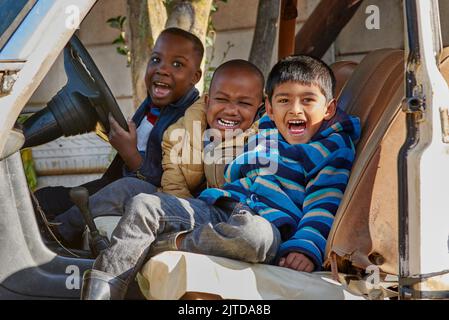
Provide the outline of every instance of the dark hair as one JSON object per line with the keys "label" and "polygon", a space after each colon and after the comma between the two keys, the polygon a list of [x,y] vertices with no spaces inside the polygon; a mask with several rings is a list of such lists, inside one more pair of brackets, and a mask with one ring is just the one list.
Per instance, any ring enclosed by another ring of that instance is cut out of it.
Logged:
{"label": "dark hair", "polygon": [[191,33],[185,30],[179,28],[173,27],[169,27],[171,28],[164,29],[159,36],[160,37],[165,34],[170,34],[182,37],[191,42],[194,48],[194,50],[198,55],[200,64],[203,58],[204,52],[204,47],[201,41],[198,37]]}
{"label": "dark hair", "polygon": [[335,77],[329,66],[321,60],[307,55],[292,55],[281,60],[274,65],[268,76],[266,87],[266,92],[270,102],[276,86],[286,82],[297,82],[306,85],[314,85],[318,86],[328,102],[333,99],[335,90]]}
{"label": "dark hair", "polygon": [[212,86],[212,84],[215,78],[218,74],[224,70],[232,68],[243,70],[246,70],[254,74],[260,80],[261,88],[261,95],[263,99],[263,90],[265,81],[263,73],[260,70],[257,66],[250,62],[242,59],[233,59],[235,60],[230,60],[222,64],[216,68],[213,75],[211,80],[211,84],[210,89]]}

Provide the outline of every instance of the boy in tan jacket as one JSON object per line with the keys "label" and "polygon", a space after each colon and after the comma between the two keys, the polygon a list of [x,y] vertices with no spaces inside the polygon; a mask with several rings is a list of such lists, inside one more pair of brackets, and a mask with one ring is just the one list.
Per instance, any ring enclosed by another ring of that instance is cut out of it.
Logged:
{"label": "boy in tan jacket", "polygon": [[[206,182],[204,158],[211,155],[204,150],[206,144],[208,150],[221,148],[214,148],[227,138],[227,144],[233,145],[235,141],[234,137],[244,132],[249,135],[254,130],[247,130],[252,126],[258,111],[262,105],[263,95],[264,77],[258,68],[246,60],[230,60],[217,68],[212,78],[209,93],[186,110],[184,117],[168,128],[164,135],[162,144],[163,156],[162,164],[163,172],[161,183],[161,191],[183,198],[194,197],[205,188]],[[210,141],[213,136],[215,141]]]}

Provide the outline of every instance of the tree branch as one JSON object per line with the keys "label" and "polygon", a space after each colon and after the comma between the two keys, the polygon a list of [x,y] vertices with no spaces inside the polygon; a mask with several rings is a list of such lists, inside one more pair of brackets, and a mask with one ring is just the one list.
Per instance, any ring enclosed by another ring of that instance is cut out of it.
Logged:
{"label": "tree branch", "polygon": [[300,30],[296,36],[295,45],[295,54],[308,54],[320,58],[324,55],[329,48],[336,39],[338,35],[357,10],[363,0],[321,0],[321,1]]}
{"label": "tree branch", "polygon": [[256,27],[250,52],[249,61],[253,63],[260,68],[265,77],[268,75],[271,66],[272,54],[275,42],[277,29],[277,24],[279,15],[280,1],[278,0],[261,0],[259,1]]}
{"label": "tree branch", "polygon": [[127,4],[128,20],[130,31],[130,35],[131,67],[133,90],[134,107],[137,108],[140,103],[146,98],[147,94],[144,78],[149,57],[156,38],[163,29],[165,24],[166,16],[166,10],[162,0],[128,0]]}

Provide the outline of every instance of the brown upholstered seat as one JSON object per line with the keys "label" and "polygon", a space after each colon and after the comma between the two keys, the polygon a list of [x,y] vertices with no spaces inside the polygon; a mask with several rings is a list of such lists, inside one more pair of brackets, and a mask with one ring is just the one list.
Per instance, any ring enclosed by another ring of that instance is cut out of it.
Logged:
{"label": "brown upholstered seat", "polygon": [[338,99],[345,85],[358,65],[356,62],[350,61],[338,61],[330,65],[331,68],[334,74],[336,79],[335,96]]}
{"label": "brown upholstered seat", "polygon": [[[398,193],[397,156],[405,138],[405,114],[400,110],[404,94],[404,54],[403,50],[383,49],[369,53],[356,68],[340,94],[339,105],[349,113],[360,117],[362,124],[362,136],[357,146],[357,157],[352,170],[350,181],[329,236],[326,251],[326,264],[329,266],[333,256],[338,264],[338,271],[345,273],[353,273],[353,268],[364,269],[371,264],[377,264],[384,273],[398,274]],[[302,285],[300,277],[307,274],[272,266],[259,265],[247,266],[245,263],[223,258],[219,258],[224,261],[213,270],[225,271],[230,278],[239,276],[240,269],[250,272],[246,279],[252,279],[254,293],[251,297],[279,297],[290,300],[293,296],[277,282],[276,286],[266,285],[274,277],[278,282],[285,272],[286,286],[296,280]],[[181,252],[168,252],[166,257],[160,257],[158,261],[151,259],[144,268],[144,276],[149,282],[156,281],[161,282],[160,274],[168,273],[159,287],[178,288],[188,281],[178,281],[198,272],[198,267],[189,267],[189,255]],[[193,289],[181,288],[179,293],[197,292],[210,294],[219,295],[224,291],[207,283]],[[449,82],[449,48],[442,53],[440,68],[445,79]],[[351,283],[360,284],[366,296],[367,285],[357,277],[344,277],[343,286]],[[312,297],[307,290],[302,290],[294,285],[292,291],[305,293],[304,297]],[[322,282],[318,282],[308,288],[324,288]],[[231,291],[222,297],[234,298],[239,297]],[[342,299],[341,293],[331,296],[335,299]],[[386,283],[386,288],[394,287],[394,283]],[[162,294],[164,290],[154,290],[154,294]],[[229,268],[230,263],[236,264],[239,268]],[[388,294],[397,295],[391,289]],[[207,266],[214,264],[206,261]],[[176,258],[176,267],[172,266]]]}
{"label": "brown upholstered seat", "polygon": [[[341,94],[339,104],[349,113],[360,117],[362,124],[362,136],[357,146],[357,157],[353,167],[349,183],[329,237],[326,250],[326,265],[331,265],[332,257],[336,260],[340,272],[348,272],[348,266],[364,269],[373,264],[378,265],[381,271],[390,274],[398,274],[398,191],[397,156],[406,136],[405,115],[401,110],[401,104],[404,97],[404,54],[403,50],[383,49],[372,52],[366,56],[352,75]],[[440,67],[445,78],[449,80],[449,50],[445,50]]]}
{"label": "brown upholstered seat", "polygon": [[443,49],[443,50],[440,57],[440,66],[439,68],[441,73],[448,84],[449,86],[449,47],[447,47]]}

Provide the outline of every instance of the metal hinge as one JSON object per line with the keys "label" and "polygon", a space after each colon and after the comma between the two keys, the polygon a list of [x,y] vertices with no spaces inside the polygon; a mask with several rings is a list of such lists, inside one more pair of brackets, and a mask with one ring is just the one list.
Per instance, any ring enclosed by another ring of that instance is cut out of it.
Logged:
{"label": "metal hinge", "polygon": [[426,274],[414,275],[407,277],[402,277],[400,280],[400,285],[402,292],[402,297],[405,299],[449,299],[449,270],[443,270],[443,271]]}

